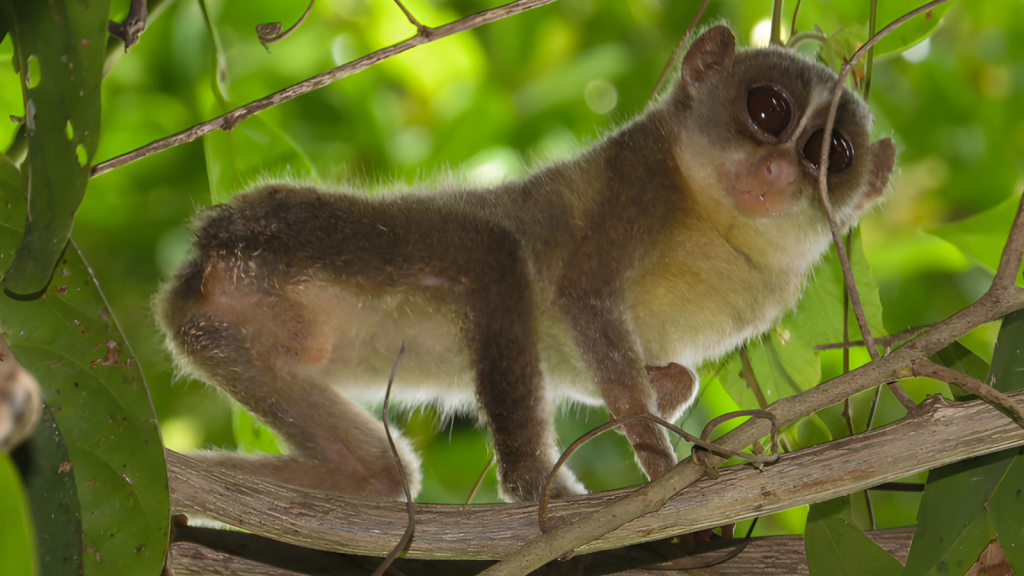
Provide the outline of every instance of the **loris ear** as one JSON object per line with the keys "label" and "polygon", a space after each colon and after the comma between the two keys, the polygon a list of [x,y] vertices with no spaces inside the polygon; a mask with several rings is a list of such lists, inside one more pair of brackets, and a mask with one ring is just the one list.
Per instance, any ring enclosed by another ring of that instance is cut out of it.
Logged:
{"label": "loris ear", "polygon": [[730,71],[735,53],[735,37],[728,27],[720,25],[712,28],[703,33],[692,45],[686,54],[682,63],[681,70],[680,87],[692,95],[699,84],[715,73]]}
{"label": "loris ear", "polygon": [[894,144],[890,138],[883,138],[872,144],[867,151],[871,161],[871,171],[869,175],[867,187],[861,200],[861,206],[867,206],[883,194],[894,166],[896,151]]}

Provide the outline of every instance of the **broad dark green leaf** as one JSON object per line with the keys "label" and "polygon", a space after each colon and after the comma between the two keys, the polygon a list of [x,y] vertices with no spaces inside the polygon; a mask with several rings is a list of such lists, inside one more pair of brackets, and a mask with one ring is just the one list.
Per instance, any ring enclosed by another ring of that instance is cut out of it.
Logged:
{"label": "broad dark green leaf", "polygon": [[903,568],[899,561],[883,549],[853,523],[851,515],[851,499],[847,496],[811,505],[805,529],[805,552],[811,576],[899,576]]}
{"label": "broad dark green leaf", "polygon": [[[27,302],[0,295],[0,323],[12,349],[22,365],[39,381],[45,400],[63,434],[74,470],[82,512],[86,575],[109,576],[159,574],[168,543],[169,503],[166,469],[159,432],[144,378],[136,360],[80,252],[72,241],[54,276],[55,281],[40,298]],[[14,166],[0,162],[0,264],[8,264],[21,236],[25,201]]]}
{"label": "broad dark green leaf", "polygon": [[1024,320],[1024,311],[1018,311],[1008,315],[1003,319],[997,339],[990,372],[983,381],[1001,392],[1008,392],[1024,388],[1024,379],[1021,375],[1024,368]]}
{"label": "broad dark green leaf", "polygon": [[80,576],[83,572],[83,527],[74,466],[69,457],[67,447],[50,409],[45,407],[39,424],[31,437],[14,451],[13,455],[25,483],[25,488],[30,504],[35,537],[38,547],[39,568],[41,576]]}
{"label": "broad dark green leaf", "polygon": [[30,576],[38,576],[40,573],[28,499],[17,469],[9,457],[0,451],[0,492],[3,496],[0,500],[0,542],[0,557],[10,574]]}
{"label": "broad dark green leaf", "polygon": [[22,217],[23,238],[3,278],[6,288],[15,294],[34,295],[44,290],[71,234],[74,216],[83,198],[89,179],[91,164],[98,146],[100,133],[100,92],[107,34],[109,0],[52,0],[47,2],[27,1],[6,3],[5,9],[15,43],[15,60],[22,84],[29,149],[23,176],[24,188],[31,193],[26,217]]}
{"label": "broad dark green leaf", "polygon": [[[949,465],[931,472],[918,515],[918,529],[913,541],[907,565],[907,576],[922,574],[941,574],[955,576],[965,573],[992,538],[997,537],[1011,564],[1017,571],[1024,571],[1024,524],[1021,520],[1024,509],[1024,463],[1017,448]],[[1019,353],[1024,344],[1024,313],[1018,312],[1005,317],[999,333],[990,372],[982,380],[1005,392],[1018,389],[1024,385],[1019,375],[1024,366],[1024,357]],[[977,377],[980,367],[976,361],[964,371]],[[993,409],[993,418],[1004,417]]]}
{"label": "broad dark green leaf", "polygon": [[[1001,452],[948,465],[930,472],[918,514],[918,525],[909,553],[904,576],[934,575],[963,576],[987,545],[996,535],[989,516],[990,499],[1004,478],[1018,451]],[[994,417],[1003,417],[996,413]]]}

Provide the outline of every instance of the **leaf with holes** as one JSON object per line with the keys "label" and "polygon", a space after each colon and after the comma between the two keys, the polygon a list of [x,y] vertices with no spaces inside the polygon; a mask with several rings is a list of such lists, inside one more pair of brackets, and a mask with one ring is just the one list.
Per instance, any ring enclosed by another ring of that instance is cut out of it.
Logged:
{"label": "leaf with holes", "polygon": [[53,0],[46,2],[6,2],[3,8],[15,45],[15,64],[21,79],[29,150],[22,181],[30,199],[27,212],[22,214],[23,236],[15,256],[3,276],[4,285],[11,292],[21,295],[39,295],[45,289],[70,237],[74,216],[83,198],[89,179],[91,162],[98,147],[100,130],[100,88],[103,72],[109,5],[109,0]]}
{"label": "leaf with holes", "polygon": [[[39,381],[44,397],[65,439],[81,505],[85,576],[158,575],[168,546],[169,506],[166,465],[153,408],[141,370],[79,250],[72,242],[61,260],[54,281],[41,297],[25,302],[0,294],[0,325],[18,361]],[[17,170],[8,162],[0,162],[0,264],[9,264],[22,233],[25,196]]]}
{"label": "leaf with holes", "polygon": [[805,549],[808,566],[811,576],[899,576],[903,568],[899,561],[883,549],[853,523],[851,515],[851,499],[847,496],[815,504],[810,507],[805,530]]}

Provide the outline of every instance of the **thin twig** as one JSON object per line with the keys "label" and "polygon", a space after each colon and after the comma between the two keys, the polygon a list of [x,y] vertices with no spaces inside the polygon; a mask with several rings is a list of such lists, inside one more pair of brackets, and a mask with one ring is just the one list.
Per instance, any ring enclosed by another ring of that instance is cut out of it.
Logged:
{"label": "thin twig", "polygon": [[639,569],[657,571],[699,570],[713,567],[729,561],[738,556],[743,552],[751,541],[751,537],[759,517],[755,517],[751,523],[745,536],[741,542],[726,553],[719,557],[701,561],[695,561],[690,558],[675,558],[670,560],[668,564],[662,564],[638,566]]}
{"label": "thin twig", "polygon": [[417,30],[418,35],[429,36],[431,29],[423,24],[406,8],[401,0],[394,0],[398,6],[405,15],[409,21]]}
{"label": "thin twig", "polygon": [[482,484],[488,472],[489,472],[495,461],[495,456],[492,454],[470,493],[466,501],[467,505],[471,503]]}
{"label": "thin twig", "polygon": [[655,101],[670,72],[679,60],[685,47],[689,37],[696,26],[708,5],[711,0],[703,0],[702,4],[691,21],[683,36],[673,51],[671,57],[664,67],[654,88],[648,100],[648,106]]}
{"label": "thin twig", "polygon": [[[870,96],[870,92],[873,74],[874,48],[872,47],[868,53],[865,75],[866,75],[863,93],[864,100],[868,103]],[[869,33],[869,37],[875,36],[877,21],[877,0],[870,0]]]}
{"label": "thin twig", "polygon": [[806,41],[815,41],[821,44],[827,43],[828,39],[825,35],[817,32],[804,32],[791,35],[787,43],[787,47],[794,48]]}
{"label": "thin twig", "polygon": [[797,0],[797,2],[793,13],[790,31],[790,42],[797,33],[797,28],[796,26],[797,22],[797,18],[801,4],[802,0]]}
{"label": "thin twig", "polygon": [[555,2],[557,0],[517,0],[510,3],[474,14],[431,30],[429,37],[418,34],[411,38],[384,48],[235,109],[222,115],[134,150],[95,165],[90,173],[94,177],[149,155],[193,140],[217,130],[229,131],[241,121],[261,111],[351,75],[417,46],[425,44],[538,7]]}
{"label": "thin twig", "polygon": [[147,0],[131,0],[129,12],[123,23],[118,23],[112,20],[108,24],[108,33],[113,36],[121,40],[124,44],[124,51],[127,52],[132,46],[136,44],[146,27],[147,19]]}
{"label": "thin twig", "polygon": [[256,25],[256,31],[259,41],[269,53],[269,45],[282,40],[291,35],[305,20],[311,11],[314,4],[315,0],[310,0],[306,9],[299,19],[291,26],[286,30],[282,31],[282,22],[274,22]]}
{"label": "thin twig", "polygon": [[[898,344],[911,339],[930,329],[934,325],[924,325],[907,329],[898,333],[875,339],[875,344],[884,348],[891,348]],[[864,340],[859,340],[846,343],[835,343],[816,345],[813,350],[820,351],[848,348],[860,347],[865,345]]]}
{"label": "thin twig", "polygon": [[783,0],[773,0],[773,10],[771,24],[770,41],[770,45],[775,45],[779,46],[783,45],[782,38],[782,22]]}
{"label": "thin twig", "polygon": [[1024,429],[1024,413],[1013,400],[993,387],[985,384],[973,377],[965,373],[921,359],[914,362],[913,367],[916,375],[935,379],[946,383],[955,385],[968,392],[977,396],[1003,413]]}
{"label": "thin twig", "polygon": [[750,361],[747,346],[744,344],[740,349],[739,353],[741,361],[742,367],[739,375],[744,379],[748,387],[752,391],[759,406],[763,410],[768,407],[767,401],[761,389]]}
{"label": "thin twig", "polygon": [[406,499],[406,504],[408,519],[407,529],[399,541],[374,572],[371,576],[382,576],[388,568],[405,548],[412,539],[415,527],[415,513],[412,496],[402,462],[390,430],[388,412],[390,396],[397,367],[405,349],[403,342],[394,362],[389,378],[382,411],[382,417],[387,438],[402,484]]}
{"label": "thin twig", "polygon": [[[845,283],[849,292],[857,321],[872,361],[877,361],[880,356],[870,331],[853,275],[848,255],[845,250],[828,195],[828,185],[827,181],[829,149],[828,145],[823,145],[820,153],[819,170],[819,186],[820,198],[825,209],[834,244],[841,264]],[[894,21],[860,47],[842,67],[837,81],[825,127],[822,141],[826,143],[831,142],[839,103],[842,96],[846,78],[858,60],[883,37],[907,20],[949,0],[935,0],[912,11]],[[906,410],[912,410],[916,405],[896,383],[889,386]]]}

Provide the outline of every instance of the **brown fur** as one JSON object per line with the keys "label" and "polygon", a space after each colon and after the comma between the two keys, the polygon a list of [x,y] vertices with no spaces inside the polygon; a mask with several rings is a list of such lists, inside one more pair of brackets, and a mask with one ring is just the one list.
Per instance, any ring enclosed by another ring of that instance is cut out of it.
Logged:
{"label": "brown fur", "polygon": [[[698,387],[693,367],[766,330],[798,297],[808,270],[828,245],[828,231],[815,192],[816,171],[799,156],[808,135],[821,125],[835,75],[782,49],[736,51],[729,29],[717,26],[700,37],[684,59],[680,82],[659,105],[577,158],[544,168],[523,179],[483,191],[463,188],[372,199],[284,184],[262,186],[206,213],[197,224],[195,254],[158,298],[158,311],[172,349],[185,367],[222,388],[283,436],[293,452],[285,458],[253,458],[221,453],[204,456],[220,465],[310,488],[374,497],[397,496],[401,488],[381,425],[354,401],[381,398],[392,360],[403,340],[408,348],[395,382],[395,397],[413,403],[437,399],[448,409],[478,405],[492,432],[503,496],[515,500],[535,500],[557,455],[551,405],[564,399],[605,404],[614,417],[653,411],[674,419],[692,402]],[[829,177],[833,202],[845,228],[882,192],[892,167],[893,146],[886,140],[869,149],[870,117],[862,100],[847,92],[836,125],[861,154],[849,170]],[[797,180],[773,192],[779,199],[764,218],[742,214],[729,198],[738,174],[757,180],[765,167],[792,165]],[[747,90],[764,81],[782,87],[792,98],[794,120],[777,139],[756,131],[744,108]],[[645,421],[625,428],[642,469],[652,478],[664,474],[676,461],[666,433]],[[421,479],[415,453],[399,435],[399,450],[416,489]],[[554,489],[561,496],[584,490],[565,468]]]}

